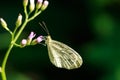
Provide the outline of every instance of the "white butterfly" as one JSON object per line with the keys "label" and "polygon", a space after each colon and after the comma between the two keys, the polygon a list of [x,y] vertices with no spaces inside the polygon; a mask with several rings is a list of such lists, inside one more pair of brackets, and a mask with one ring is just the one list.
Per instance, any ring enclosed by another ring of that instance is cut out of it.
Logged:
{"label": "white butterfly", "polygon": [[59,68],[72,69],[78,68],[82,65],[83,61],[80,55],[74,50],[70,47],[63,43],[55,40],[52,40],[51,36],[49,34],[47,27],[44,27],[44,29],[48,34],[48,35],[45,40],[46,45],[47,43],[48,52],[50,60],[52,63],[54,65]]}

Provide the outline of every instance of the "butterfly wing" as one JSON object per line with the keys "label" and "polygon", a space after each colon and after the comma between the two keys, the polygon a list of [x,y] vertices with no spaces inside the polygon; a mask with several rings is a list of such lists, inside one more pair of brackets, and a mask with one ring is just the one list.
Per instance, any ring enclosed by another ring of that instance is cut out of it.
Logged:
{"label": "butterfly wing", "polygon": [[74,50],[65,44],[54,40],[49,41],[51,42],[47,42],[48,52],[50,60],[56,67],[68,69],[73,69],[77,68],[81,66],[83,62],[81,56]]}

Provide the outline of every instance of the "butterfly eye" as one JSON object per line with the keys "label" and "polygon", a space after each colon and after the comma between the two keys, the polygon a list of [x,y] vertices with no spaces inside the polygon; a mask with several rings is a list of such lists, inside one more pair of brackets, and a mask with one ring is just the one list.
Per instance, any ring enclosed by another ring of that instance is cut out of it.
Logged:
{"label": "butterfly eye", "polygon": [[46,41],[48,36],[44,36],[41,38],[45,41]]}

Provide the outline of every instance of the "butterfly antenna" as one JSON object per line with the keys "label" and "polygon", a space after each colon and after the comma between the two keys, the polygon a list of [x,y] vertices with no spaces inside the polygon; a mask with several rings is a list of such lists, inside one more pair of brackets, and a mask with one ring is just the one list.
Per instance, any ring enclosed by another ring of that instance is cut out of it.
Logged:
{"label": "butterfly antenna", "polygon": [[44,21],[41,22],[43,23],[39,23],[40,25],[48,35],[50,35],[49,31]]}

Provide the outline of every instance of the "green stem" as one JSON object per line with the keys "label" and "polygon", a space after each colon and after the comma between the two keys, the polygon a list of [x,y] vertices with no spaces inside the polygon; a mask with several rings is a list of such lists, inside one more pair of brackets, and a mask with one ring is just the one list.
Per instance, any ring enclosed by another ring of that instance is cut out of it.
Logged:
{"label": "green stem", "polygon": [[14,46],[14,44],[17,40],[25,27],[27,23],[27,18],[19,31],[14,39],[10,45],[10,46],[7,51],[4,58],[2,65],[2,70],[1,74],[2,76],[2,80],[6,80],[5,68],[7,60],[11,50],[12,50],[13,46]]}
{"label": "green stem", "polygon": [[28,22],[28,20],[26,18],[25,21],[21,27],[19,31],[15,37],[13,41],[13,43],[15,43],[19,37],[25,27]]}
{"label": "green stem", "polygon": [[2,80],[6,80],[5,68],[7,60],[11,50],[12,50],[12,49],[14,45],[12,44],[11,43],[5,55],[2,65],[2,73],[1,71]]}
{"label": "green stem", "polygon": [[13,40],[16,32],[18,28],[17,26],[16,26],[13,32],[12,36],[12,40]]}
{"label": "green stem", "polygon": [[3,60],[2,67],[2,73],[1,71],[2,80],[7,80],[6,77],[5,69],[8,57],[10,53],[10,52],[12,49],[14,45],[14,44],[17,40],[25,27],[28,22],[27,19],[28,21],[28,16],[26,16],[25,22],[24,22],[19,31],[15,37],[11,42],[11,43],[7,51]]}
{"label": "green stem", "polygon": [[10,52],[12,49],[14,45],[14,44],[17,40],[25,27],[28,22],[26,17],[24,24],[23,22],[23,24],[21,28],[15,37],[14,40],[12,40],[10,45],[7,51],[3,60],[2,67],[2,73],[1,71],[2,80],[8,80],[6,78],[5,69],[8,57],[10,53]]}
{"label": "green stem", "polygon": [[35,12],[34,16],[33,16],[29,18],[28,22],[32,20],[42,12],[43,11],[40,11],[36,13]]}

